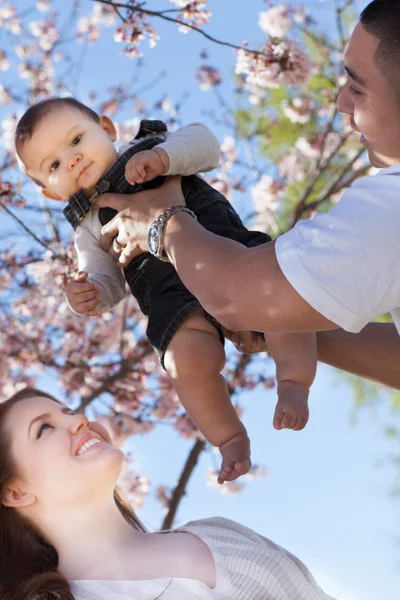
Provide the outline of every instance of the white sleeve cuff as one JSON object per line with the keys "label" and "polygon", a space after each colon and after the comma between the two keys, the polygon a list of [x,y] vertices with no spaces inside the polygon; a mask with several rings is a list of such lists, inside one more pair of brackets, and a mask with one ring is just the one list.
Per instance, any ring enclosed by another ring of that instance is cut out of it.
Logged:
{"label": "white sleeve cuff", "polygon": [[346,307],[328,293],[306,268],[298,255],[296,240],[296,231],[293,229],[278,238],[275,243],[275,250],[278,263],[282,271],[286,278],[299,295],[318,312],[323,316],[348,332],[357,333],[368,323],[370,319],[366,317],[355,313]]}

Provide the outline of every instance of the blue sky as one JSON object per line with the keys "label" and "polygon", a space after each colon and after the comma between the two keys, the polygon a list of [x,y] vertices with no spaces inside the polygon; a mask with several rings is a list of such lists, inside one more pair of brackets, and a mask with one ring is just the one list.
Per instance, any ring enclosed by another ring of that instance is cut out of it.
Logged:
{"label": "blue sky", "polygon": [[[320,367],[310,398],[311,419],[303,432],[276,432],[271,425],[276,398],[274,391],[254,391],[243,400],[246,407],[244,420],[252,440],[254,462],[266,464],[269,476],[250,482],[243,493],[227,497],[205,486],[206,472],[212,462],[209,454],[204,455],[190,483],[187,497],[182,502],[178,517],[179,523],[198,518],[219,515],[238,520],[286,547],[305,562],[326,592],[340,600],[395,600],[395,589],[400,590],[400,524],[397,500],[390,495],[396,473],[388,457],[395,448],[382,431],[393,417],[385,409],[385,391],[376,407],[358,412],[354,421],[352,389],[338,373],[326,367]],[[231,71],[236,58],[231,50],[211,44],[193,31],[186,36],[177,33],[174,25],[162,23],[158,26],[162,38],[154,50],[145,50],[144,67],[140,85],[153,80],[164,68],[168,75],[144,96],[151,105],[164,91],[175,100],[189,93],[182,110],[183,122],[202,120],[214,129],[221,140],[228,130],[216,125],[204,114],[217,107],[213,93],[200,91],[192,75],[201,61],[199,54],[204,47],[209,51],[208,63],[219,67],[223,75],[223,93],[228,103],[233,103]],[[165,427],[159,427],[153,434],[133,439],[132,447],[137,470],[148,474],[155,483],[174,484],[189,447],[187,443]],[[266,4],[260,0],[208,0],[213,16],[207,31],[219,38],[236,43],[247,40],[250,45],[262,42],[263,36],[256,24],[259,10],[265,10]],[[108,29],[100,43],[87,51],[78,89],[79,97],[84,100],[90,90],[96,89],[100,92],[118,80],[130,80],[135,69],[135,63],[119,55],[119,48],[112,40],[112,29]],[[139,515],[149,527],[160,525],[160,507],[150,499]],[[329,27],[331,23],[329,8],[334,3],[315,0],[310,3],[314,17]],[[167,0],[151,0],[152,9],[165,8]],[[55,0],[54,6],[62,11],[62,0]],[[260,368],[271,369],[270,363],[260,362]],[[247,196],[240,200],[240,205],[250,202]],[[367,3],[357,2],[361,10]],[[124,111],[123,118],[133,116]],[[91,1],[82,4],[89,9]],[[7,106],[0,114],[8,114]]]}

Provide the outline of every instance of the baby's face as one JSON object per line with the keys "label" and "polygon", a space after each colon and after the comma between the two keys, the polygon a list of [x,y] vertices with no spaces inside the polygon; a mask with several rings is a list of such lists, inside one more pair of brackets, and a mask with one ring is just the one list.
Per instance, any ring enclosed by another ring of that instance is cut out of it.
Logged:
{"label": "baby's face", "polygon": [[111,120],[103,116],[99,124],[79,110],[71,107],[63,107],[59,110],[50,112],[37,126],[30,140],[25,142],[19,154],[28,175],[41,182],[45,195],[57,200],[67,200],[70,195],[82,188],[88,193],[92,192],[93,187],[104,173],[110,168],[117,158],[117,153],[113,143],[116,138],[116,130]]}

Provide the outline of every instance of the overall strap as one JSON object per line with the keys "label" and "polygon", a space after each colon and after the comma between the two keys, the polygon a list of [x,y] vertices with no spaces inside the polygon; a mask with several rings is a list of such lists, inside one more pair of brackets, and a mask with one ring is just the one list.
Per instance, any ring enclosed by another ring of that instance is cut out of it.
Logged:
{"label": "overall strap", "polygon": [[[134,193],[143,189],[143,186],[139,184],[131,185],[125,180],[125,168],[126,164],[135,153],[151,149],[156,145],[165,141],[165,134],[167,131],[167,126],[162,121],[154,120],[142,120],[137,134],[134,139],[137,140],[144,138],[143,140],[132,145],[122,154],[105,174],[100,179],[98,183],[94,186],[95,191],[89,198],[82,189],[79,190],[69,198],[67,206],[63,210],[63,214],[75,230],[90,210],[95,199],[100,195],[109,191],[119,193]],[[153,137],[146,138],[150,133]]]}

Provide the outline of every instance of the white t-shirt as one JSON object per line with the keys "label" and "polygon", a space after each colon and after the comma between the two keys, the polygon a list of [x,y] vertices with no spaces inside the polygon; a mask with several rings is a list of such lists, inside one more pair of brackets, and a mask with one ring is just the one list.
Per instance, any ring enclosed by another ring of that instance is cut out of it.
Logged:
{"label": "white t-shirt", "polygon": [[389,311],[400,333],[400,163],[381,171],[376,175],[359,179],[344,193],[340,202],[327,213],[316,215],[312,220],[298,222],[294,228],[276,240],[276,256],[282,272],[293,287],[316,311],[349,332],[358,332],[371,320]]}
{"label": "white t-shirt", "polygon": [[199,537],[208,547],[215,561],[216,587],[212,590],[203,583],[196,580],[180,578],[168,579],[121,581],[71,581],[71,588],[76,600],[153,600],[158,597],[162,600],[334,600],[322,591],[305,565],[296,557],[270,540],[235,522],[219,517],[191,522],[176,531],[189,532]]}

